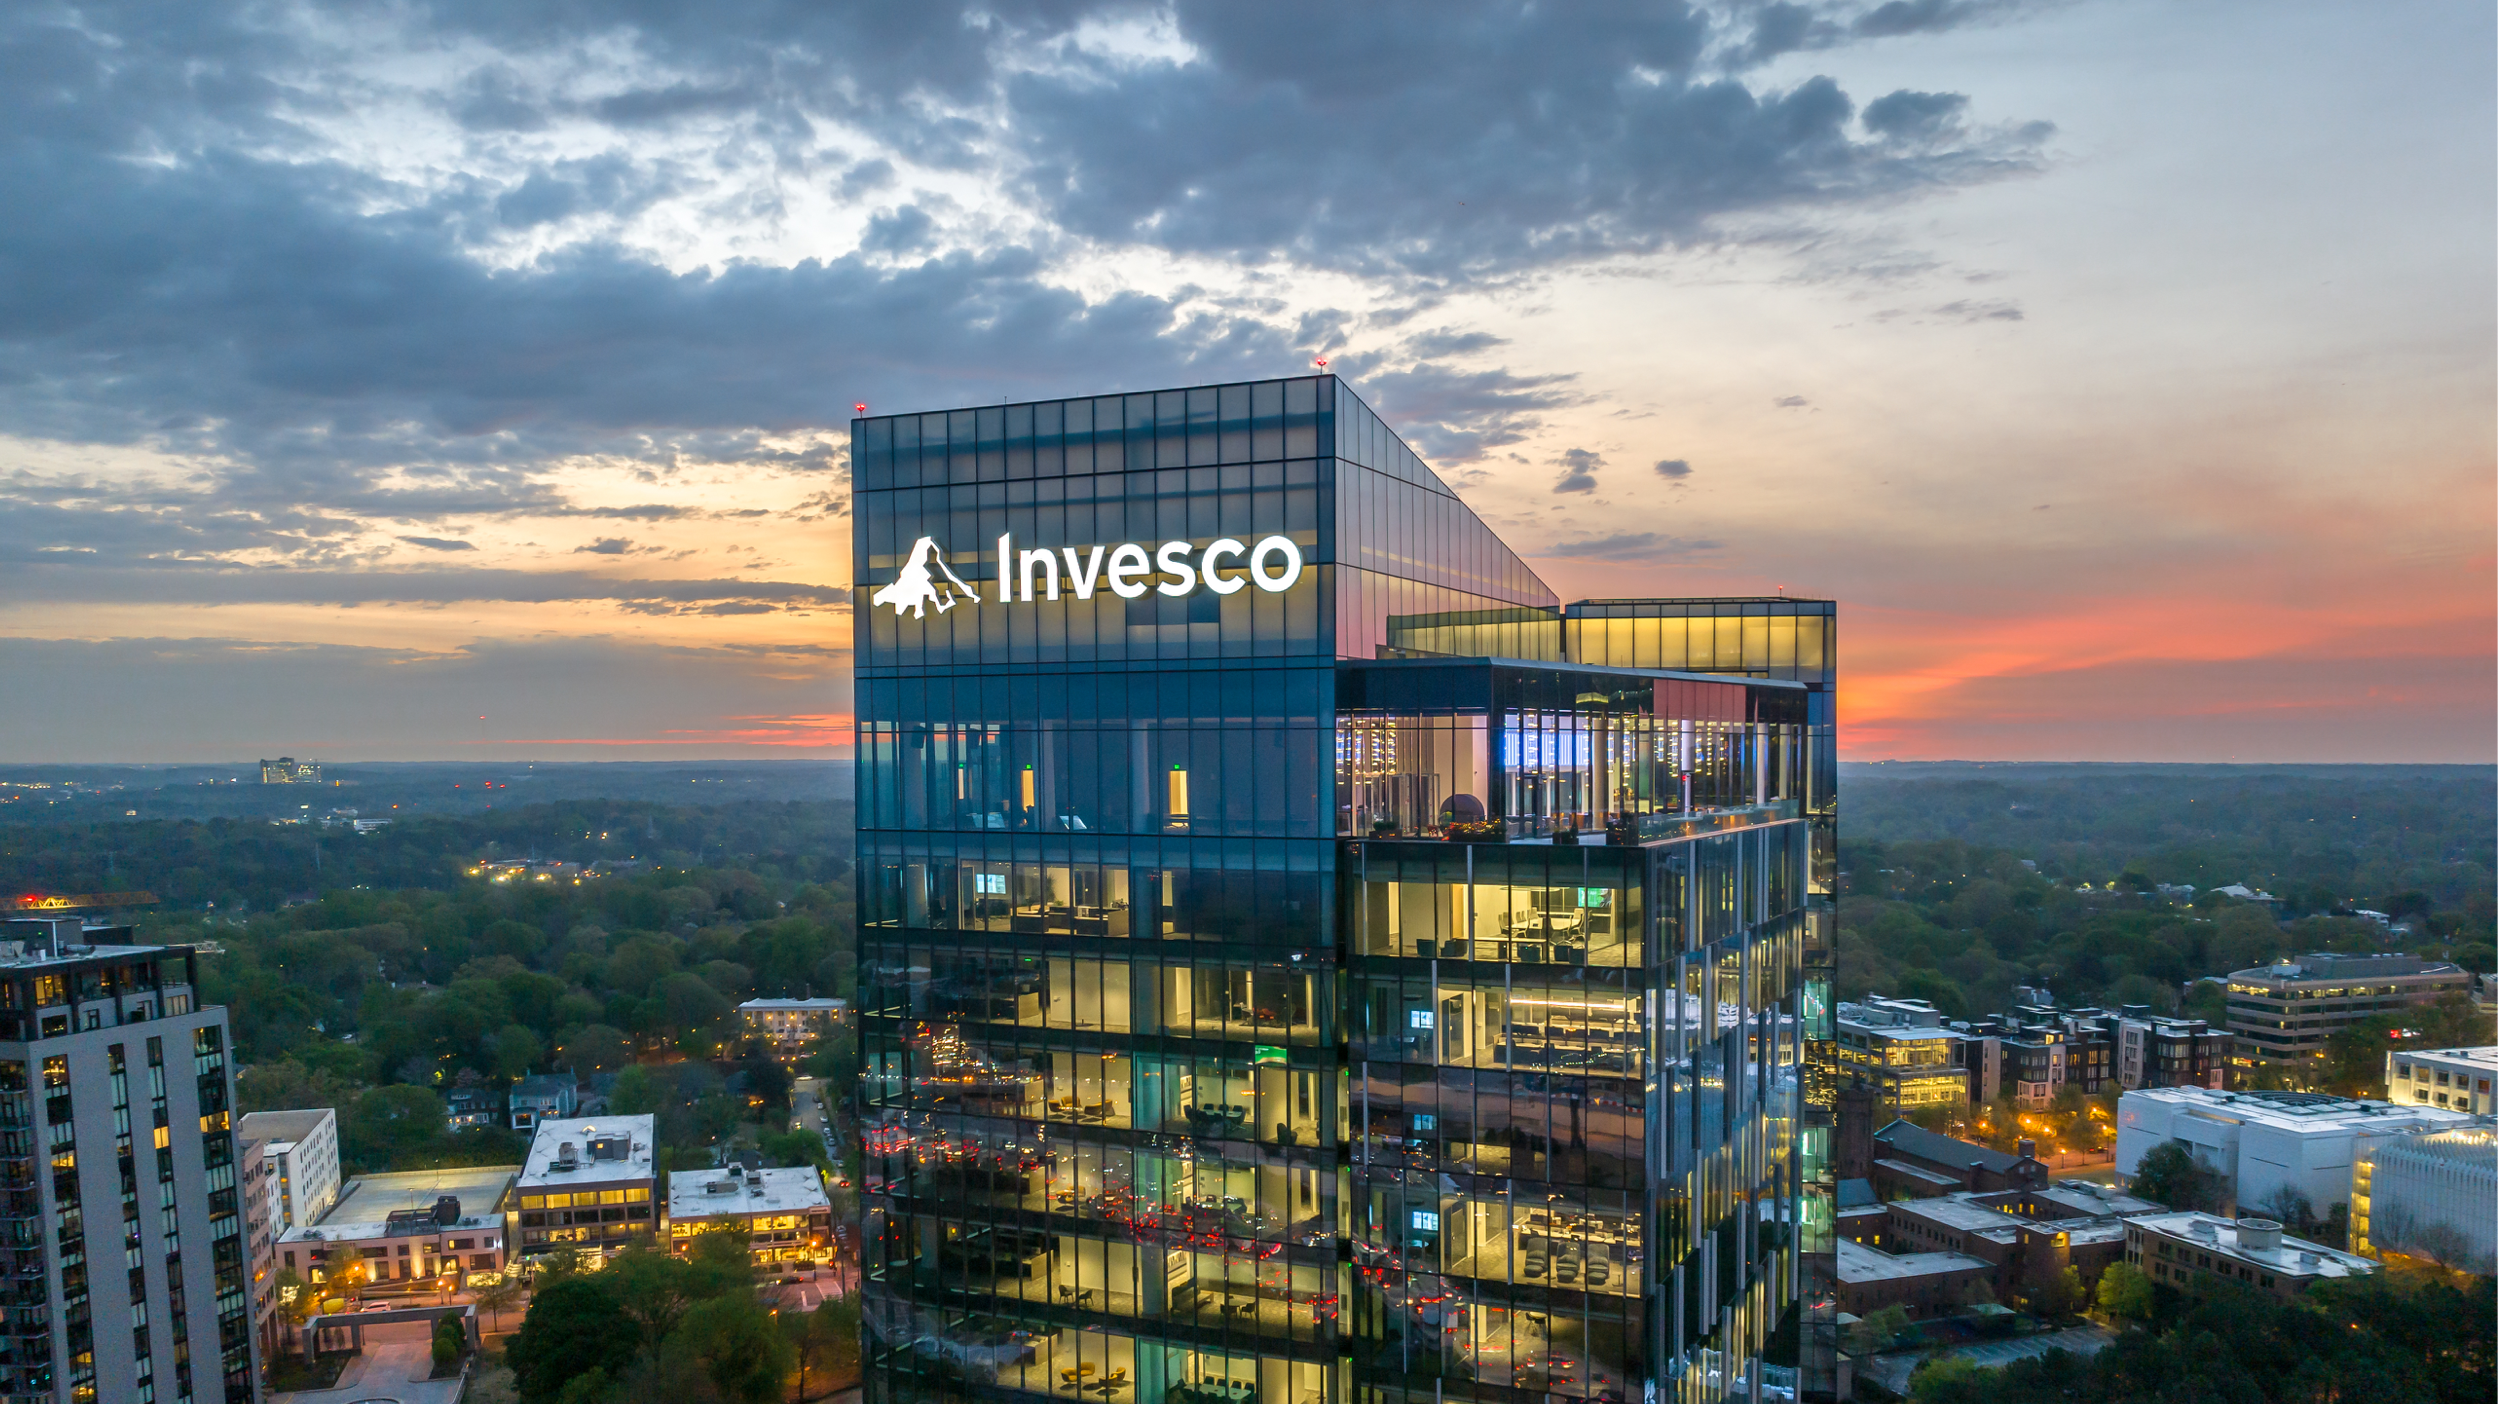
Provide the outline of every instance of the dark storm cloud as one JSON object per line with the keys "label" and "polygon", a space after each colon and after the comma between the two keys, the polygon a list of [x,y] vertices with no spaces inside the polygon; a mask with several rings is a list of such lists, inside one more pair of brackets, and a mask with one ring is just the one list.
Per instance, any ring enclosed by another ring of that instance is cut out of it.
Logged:
{"label": "dark storm cloud", "polygon": [[[1352,330],[1348,313],[1283,326],[1281,304],[1069,290],[1057,260],[1079,240],[1366,273],[1421,292],[1464,275],[1508,276],[1703,237],[1726,215],[1862,199],[2030,168],[2036,135],[1973,130],[1952,95],[1893,94],[1865,111],[1826,78],[1772,90],[1738,76],[1772,50],[1833,42],[1856,11],[1769,6],[1721,23],[1681,3],[1560,8],[1522,3],[1145,7],[1071,0],[984,0],[978,6],[440,0],[370,14],[353,41],[285,9],[97,5],[0,10],[0,207],[43,214],[0,224],[0,427],[22,437],[143,446],[197,464],[197,478],[165,487],[0,478],[0,564],[57,551],[200,562],[245,549],[333,560],[380,521],[422,546],[458,518],[539,514],[661,520],[686,508],[581,508],[543,481],[550,459],[591,452],[663,466],[679,455],[822,472],[840,451],[765,445],[763,435],[837,434],[851,404],[927,405],[1287,373]],[[680,274],[593,235],[516,266],[489,266],[477,250],[527,230],[606,228],[685,187],[688,167],[648,154],[656,137],[724,126],[800,178],[856,201],[898,185],[892,158],[812,147],[828,123],[846,124],[901,158],[1024,195],[1041,221],[1024,242],[958,248],[923,204],[898,202],[871,220],[861,252],[784,267],[735,261]],[[611,149],[409,187],[343,160],[309,119],[354,110],[360,95],[344,42],[486,56],[424,99],[502,161],[512,132],[603,130]],[[1570,376],[1452,365],[1498,345],[1483,334],[1442,330],[1337,366],[1430,457],[1459,463],[1523,439],[1574,393]],[[1192,58],[1108,57],[1069,39],[1088,23],[1146,23],[1163,13]],[[614,80],[586,98],[549,76],[603,65]]]}
{"label": "dark storm cloud", "polygon": [[1714,222],[1730,214],[1882,196],[1935,181],[2028,169],[2036,158],[2031,135],[1976,135],[1950,150],[1902,158],[1851,137],[1854,102],[1826,77],[1764,91],[1733,77],[1703,77],[1713,32],[1706,14],[1682,5],[1542,6],[1518,3],[1345,5],[1325,0],[1258,6],[1184,0],[1172,12],[1198,62],[1133,68],[1109,82],[1052,71],[1017,76],[1006,85],[1029,192],[1061,226],[1101,239],[1235,259],[1273,259],[1433,283],[1465,275],[1504,274],[1710,237]]}
{"label": "dark storm cloud", "polygon": [[1968,106],[1966,95],[1899,90],[1875,100],[1866,107],[1861,123],[1869,132],[1901,140],[1932,140],[1950,133]]}

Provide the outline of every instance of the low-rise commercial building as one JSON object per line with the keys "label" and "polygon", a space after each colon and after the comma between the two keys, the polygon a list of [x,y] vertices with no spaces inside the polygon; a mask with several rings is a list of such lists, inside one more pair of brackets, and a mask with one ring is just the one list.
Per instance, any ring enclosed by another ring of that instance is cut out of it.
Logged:
{"label": "low-rise commercial building", "polygon": [[2485,1115],[2498,1111],[2498,1095],[2493,1095],[2493,1081],[2498,1079],[2498,1046],[2388,1052],[2386,1061],[2387,1099],[2398,1104],[2426,1104]]}
{"label": "low-rise commercial building", "polygon": [[[1954,1253],[1988,1263],[1990,1299],[2008,1305],[2034,1305],[2039,1294],[2059,1286],[2065,1268],[2074,1268],[2085,1291],[2093,1290],[2104,1268],[2123,1257],[2125,1237],[2121,1216],[2103,1206],[2100,1212],[2077,1214],[2069,1203],[2031,1204],[2028,1190],[1987,1194],[1961,1193],[1889,1203],[1875,1246],[1893,1254]],[[2163,1207],[2132,1200],[2144,1210],[2156,1211]]]}
{"label": "low-rise commercial building", "polygon": [[271,1222],[278,1231],[315,1224],[337,1204],[341,1183],[337,1118],[334,1109],[320,1108],[257,1112],[244,1115],[236,1125],[237,1138],[262,1141],[263,1153],[274,1169],[275,1208]]}
{"label": "low-rise commercial building", "polygon": [[538,1124],[527,1162],[512,1189],[509,1238],[523,1266],[553,1250],[568,1247],[606,1256],[656,1232],[654,1116],[603,1116],[594,1121],[548,1120]]}
{"label": "low-rise commercial building", "polygon": [[318,1224],[286,1231],[276,1242],[279,1265],[325,1287],[350,1260],[360,1265],[367,1295],[413,1294],[460,1289],[481,1273],[498,1273],[504,1266],[509,1245],[504,1204],[521,1167],[503,1166],[374,1174],[352,1180],[334,1210]]}
{"label": "low-rise commercial building", "polygon": [[2473,977],[2458,966],[2404,954],[2348,955],[2313,953],[2261,967],[2232,972],[2228,979],[2228,1023],[2235,1042],[2232,1058],[2236,1066],[2298,1069],[2312,1066],[2324,1057],[2327,1040],[2341,1028],[2384,1013],[2435,1002],[2449,992],[2467,993]]}
{"label": "low-rise commercial building", "polygon": [[1965,1253],[1943,1251],[1894,1254],[1843,1238],[1836,1242],[1838,1311],[1862,1317],[1891,1306],[1899,1306],[1912,1318],[1948,1316],[1992,1299],[1993,1265]]}
{"label": "low-rise commercial building", "polygon": [[2468,1114],[2450,1110],[2291,1092],[2228,1092],[2185,1086],[2128,1092],[2119,1099],[2116,1168],[2120,1183],[2130,1185],[2143,1156],[2169,1140],[2181,1141],[2222,1177],[2237,1208],[2288,1211],[2287,1196],[2298,1196],[2319,1217],[2350,1201],[2353,1160],[2369,1146],[2423,1131],[2443,1130],[2470,1122]]}
{"label": "low-rise commercial building", "polygon": [[2498,1272],[2498,1128],[2485,1123],[2465,1128],[2417,1134],[2367,1146],[2355,1160],[2350,1205],[2350,1239],[2353,1250],[2373,1258],[2397,1252],[2488,1275]]}
{"label": "low-rise commercial building", "polygon": [[814,1261],[831,1252],[831,1208],[820,1173],[813,1166],[763,1169],[731,1166],[713,1173],[683,1172],[671,1176],[668,1209],[668,1238],[675,1252],[685,1254],[693,1236],[726,1227],[747,1234],[755,1263]]}
{"label": "low-rise commercial building", "polygon": [[2375,1264],[2364,1258],[2284,1235],[2279,1221],[2251,1218],[2230,1219],[2195,1211],[2135,1217],[2126,1221],[2126,1260],[2151,1278],[2155,1285],[2197,1293],[2227,1282],[2284,1297],[2298,1294],[2317,1282],[2363,1276],[2375,1271]]}

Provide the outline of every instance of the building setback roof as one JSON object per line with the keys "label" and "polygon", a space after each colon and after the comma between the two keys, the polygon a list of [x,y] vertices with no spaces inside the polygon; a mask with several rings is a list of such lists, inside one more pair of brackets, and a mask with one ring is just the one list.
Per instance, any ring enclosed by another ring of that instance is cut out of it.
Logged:
{"label": "building setback roof", "polygon": [[2021,1157],[1926,1130],[1904,1119],[1894,1121],[1874,1133],[1873,1138],[1903,1153],[1931,1163],[1959,1167],[1973,1164],[1996,1173],[2008,1173],[2022,1161]]}
{"label": "building setback roof", "polygon": [[300,1141],[314,1132],[324,1119],[336,1115],[331,1109],[301,1109],[246,1113],[236,1124],[237,1135],[277,1143],[292,1143]]}

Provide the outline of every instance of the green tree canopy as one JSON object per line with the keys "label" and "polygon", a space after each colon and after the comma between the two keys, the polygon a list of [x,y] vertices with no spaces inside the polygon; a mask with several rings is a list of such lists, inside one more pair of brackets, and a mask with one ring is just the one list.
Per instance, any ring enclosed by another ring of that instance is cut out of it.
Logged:
{"label": "green tree canopy", "polygon": [[629,1365],[643,1341],[642,1331],[609,1288],[594,1277],[568,1275],[540,1286],[521,1326],[505,1350],[524,1404],[555,1404],[569,1382],[596,1370],[613,1377]]}

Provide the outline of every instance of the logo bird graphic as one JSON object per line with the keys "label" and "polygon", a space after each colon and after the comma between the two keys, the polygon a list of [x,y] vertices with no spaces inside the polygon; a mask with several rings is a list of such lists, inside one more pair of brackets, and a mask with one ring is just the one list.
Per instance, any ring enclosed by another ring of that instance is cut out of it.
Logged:
{"label": "logo bird graphic", "polygon": [[[922,537],[916,541],[909,558],[894,582],[871,594],[871,603],[892,606],[898,617],[906,612],[913,618],[925,618],[925,606],[933,602],[941,613],[953,607],[956,594],[977,600],[977,592],[956,577],[945,562],[934,538]],[[940,593],[937,577],[940,573],[954,593]]]}

